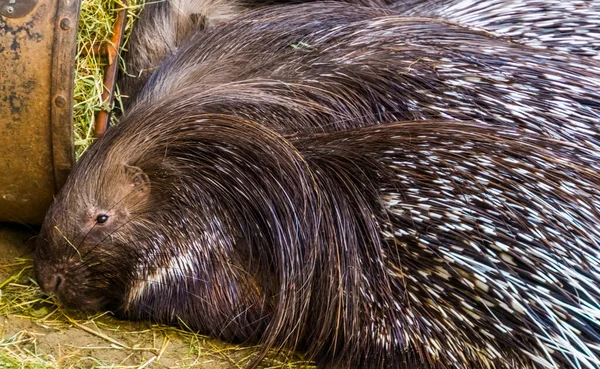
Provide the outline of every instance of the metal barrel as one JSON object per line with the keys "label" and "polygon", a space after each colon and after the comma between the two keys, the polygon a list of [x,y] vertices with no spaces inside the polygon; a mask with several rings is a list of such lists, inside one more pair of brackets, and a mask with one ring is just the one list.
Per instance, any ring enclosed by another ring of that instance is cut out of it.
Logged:
{"label": "metal barrel", "polygon": [[80,0],[0,0],[0,221],[34,224],[40,224],[56,192],[65,181],[74,161],[73,126],[72,122],[74,67],[77,45],[76,41],[80,7]]}

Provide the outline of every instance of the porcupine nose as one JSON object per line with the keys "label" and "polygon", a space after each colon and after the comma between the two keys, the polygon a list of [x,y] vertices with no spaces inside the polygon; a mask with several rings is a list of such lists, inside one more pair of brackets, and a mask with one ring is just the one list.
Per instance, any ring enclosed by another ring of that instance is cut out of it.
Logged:
{"label": "porcupine nose", "polygon": [[47,287],[49,292],[54,293],[55,293],[59,292],[60,288],[63,284],[62,283],[64,279],[64,277],[60,274],[56,274],[52,276],[51,276]]}
{"label": "porcupine nose", "polygon": [[53,273],[49,273],[41,278],[37,278],[37,281],[42,291],[48,294],[53,294],[59,297],[61,289],[64,285],[64,276],[60,273],[55,272]]}
{"label": "porcupine nose", "polygon": [[60,287],[62,286],[64,278],[61,274],[54,274],[47,279],[44,287],[42,287],[42,290],[47,293],[51,293],[56,294],[60,291]]}

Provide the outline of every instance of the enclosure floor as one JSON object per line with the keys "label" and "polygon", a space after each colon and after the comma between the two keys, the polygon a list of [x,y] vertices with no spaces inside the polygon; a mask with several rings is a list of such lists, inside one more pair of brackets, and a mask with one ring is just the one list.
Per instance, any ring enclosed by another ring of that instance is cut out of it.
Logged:
{"label": "enclosure floor", "polygon": [[[0,266],[11,262],[18,256],[30,257],[32,248],[31,246],[26,246],[28,242],[34,235],[33,231],[31,231],[25,228],[12,225],[8,225],[0,223]],[[0,278],[8,276],[5,275],[6,269],[0,269]]]}

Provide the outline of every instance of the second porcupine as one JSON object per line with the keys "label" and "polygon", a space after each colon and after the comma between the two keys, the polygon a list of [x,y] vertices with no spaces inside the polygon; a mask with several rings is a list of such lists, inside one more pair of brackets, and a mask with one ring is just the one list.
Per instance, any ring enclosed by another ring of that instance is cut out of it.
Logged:
{"label": "second porcupine", "polygon": [[[120,71],[117,84],[121,93],[125,98],[122,102],[125,109],[129,106],[129,98],[136,95],[154,69],[158,67],[162,60],[176,51],[182,43],[196,33],[205,31],[219,24],[233,19],[237,16],[257,8],[292,2],[320,2],[318,0],[175,0],[161,0],[145,4],[136,21],[126,46],[127,51],[124,57],[125,70]],[[394,0],[346,0],[353,4],[383,8],[391,4]]]}
{"label": "second porcupine", "polygon": [[[580,55],[590,56],[597,59],[600,46],[600,1],[570,1],[552,0],[548,1],[496,0],[477,1],[465,0],[344,0],[350,3],[384,9],[392,9],[399,16],[439,17],[466,26],[479,28],[528,46]],[[287,2],[283,0],[166,0],[146,5],[136,23],[129,41],[125,58],[128,73],[121,73],[118,83],[123,94],[129,97],[135,96],[153,70],[169,55],[177,51],[180,45],[196,33],[232,19],[238,15],[260,7]],[[125,99],[125,106],[129,105],[129,99]],[[305,0],[296,2],[311,2]]]}
{"label": "second porcupine", "polygon": [[[470,120],[523,128],[556,138],[578,141],[599,147],[600,97],[600,63],[590,58],[535,49],[441,20],[399,17],[384,10],[343,4],[321,3],[318,7],[307,5],[272,7],[243,16],[190,38],[152,74],[149,81],[132,102],[131,109],[141,109],[183,89],[211,91],[225,88],[259,94],[277,88],[277,94],[308,96],[335,113],[345,113],[349,117],[321,127],[318,119],[307,125],[298,125],[299,119],[290,119],[289,126],[277,127],[278,132],[289,134],[318,130],[333,130],[372,124],[378,121],[439,119]],[[245,114],[232,103],[230,111]],[[270,119],[265,116],[264,123],[269,126]]]}
{"label": "second porcupine", "polygon": [[109,130],[81,159],[48,214],[36,247],[35,270],[40,286],[74,308],[110,309],[124,317],[176,323],[181,319],[189,327],[227,340],[265,343],[266,347],[282,345],[304,349],[323,368],[462,368],[466,369],[599,368],[600,241],[600,178],[597,152],[521,130],[458,122],[419,122],[393,124],[287,140],[258,122],[188,102],[188,96],[179,93]]}
{"label": "second porcupine", "polygon": [[[250,7],[251,2],[243,0],[163,0],[145,4],[139,15],[126,45],[127,51],[124,58],[126,69],[120,73],[117,82],[121,93],[127,97],[134,96],[163,58],[176,51],[182,41],[189,38],[192,34],[234,17]],[[127,107],[129,99],[124,99],[124,106]]]}

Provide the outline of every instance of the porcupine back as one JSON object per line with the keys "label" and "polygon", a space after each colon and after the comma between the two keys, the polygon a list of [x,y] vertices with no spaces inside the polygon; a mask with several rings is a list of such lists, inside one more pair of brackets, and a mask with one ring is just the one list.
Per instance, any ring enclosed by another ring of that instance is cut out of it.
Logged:
{"label": "porcupine back", "polygon": [[[151,104],[181,89],[209,90],[226,84],[235,89],[262,92],[274,85],[280,85],[279,91],[289,89],[289,94],[308,94],[338,112],[348,111],[348,117],[365,115],[365,119],[338,121],[334,127],[304,127],[304,129],[332,130],[371,124],[375,121],[441,119],[472,120],[505,126],[520,127],[555,138],[586,141],[591,145],[598,145],[599,91],[599,66],[595,60],[534,49],[440,20],[393,16],[380,9],[330,3],[315,7],[309,4],[267,8],[238,18],[207,32],[198,33],[184,44],[177,53],[166,59],[154,73],[132,105]],[[285,128],[282,133],[289,134],[299,131]],[[369,99],[355,99],[366,95]]]}
{"label": "porcupine back", "polygon": [[530,0],[486,0],[482,1],[464,0],[422,0],[408,4],[404,1],[396,1],[391,7],[407,16],[440,17],[460,24],[487,30],[515,41],[532,47],[600,59],[600,1],[594,0],[571,0],[567,1],[555,0],[544,1]]}
{"label": "porcupine back", "polygon": [[600,368],[600,181],[597,152],[517,130],[452,122],[413,122],[387,125],[300,139],[293,144],[303,155],[327,199],[324,216],[331,239],[318,249],[311,326],[308,342],[328,342],[325,356],[330,355],[354,368]]}

